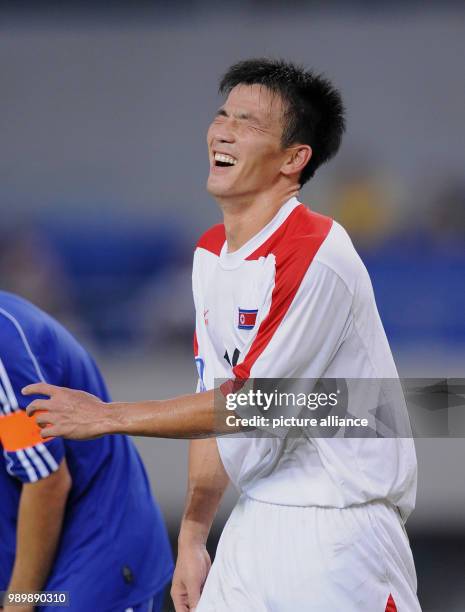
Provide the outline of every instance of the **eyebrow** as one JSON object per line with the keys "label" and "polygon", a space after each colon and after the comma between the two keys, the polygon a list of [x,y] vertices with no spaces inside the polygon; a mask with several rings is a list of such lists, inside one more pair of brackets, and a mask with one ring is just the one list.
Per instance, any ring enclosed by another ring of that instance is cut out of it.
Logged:
{"label": "eyebrow", "polygon": [[[259,125],[263,125],[263,123],[257,116],[247,112],[240,112],[235,115],[238,119],[246,120],[250,120],[258,124]],[[215,116],[220,116],[229,117],[229,113],[223,108],[225,107],[220,107],[217,111]]]}

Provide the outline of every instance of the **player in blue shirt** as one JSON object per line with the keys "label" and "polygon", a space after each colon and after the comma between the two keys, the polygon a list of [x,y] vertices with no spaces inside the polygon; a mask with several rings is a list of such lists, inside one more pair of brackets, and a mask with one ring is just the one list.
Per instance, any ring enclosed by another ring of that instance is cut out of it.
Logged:
{"label": "player in blue shirt", "polygon": [[[43,440],[34,419],[27,417],[24,408],[31,401],[19,392],[26,384],[42,381],[86,391],[108,401],[108,393],[101,375],[90,355],[65,329],[49,316],[23,299],[0,291],[0,452],[0,591],[68,591],[70,598],[70,611],[89,612],[161,611],[164,590],[172,575],[172,556],[162,516],[152,497],[146,474],[140,458],[130,439],[124,436],[105,436],[85,443],[54,438]],[[4,611],[30,612],[34,606],[11,607],[4,601]],[[36,608],[42,612],[57,609],[45,606]]]}

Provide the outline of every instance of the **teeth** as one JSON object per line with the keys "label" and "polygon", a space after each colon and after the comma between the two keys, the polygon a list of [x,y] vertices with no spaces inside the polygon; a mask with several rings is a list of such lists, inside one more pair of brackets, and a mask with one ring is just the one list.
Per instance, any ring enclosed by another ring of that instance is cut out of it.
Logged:
{"label": "teeth", "polygon": [[232,165],[236,165],[237,164],[237,160],[232,157],[231,156],[219,153],[215,153],[214,157],[215,161],[219,161],[224,163],[228,163]]}

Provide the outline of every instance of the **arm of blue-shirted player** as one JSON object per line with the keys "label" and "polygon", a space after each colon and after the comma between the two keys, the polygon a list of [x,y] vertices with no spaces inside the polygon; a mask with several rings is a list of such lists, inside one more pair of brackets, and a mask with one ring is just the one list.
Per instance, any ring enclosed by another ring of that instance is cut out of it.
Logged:
{"label": "arm of blue-shirted player", "polygon": [[211,565],[211,561],[206,548],[206,544],[213,520],[229,480],[222,463],[215,439],[191,441],[189,452],[189,466],[188,487],[184,513],[178,539],[178,554],[175,572],[173,577],[171,595],[177,612],[187,612],[196,606]]}
{"label": "arm of blue-shirted player", "polygon": [[[34,482],[24,483],[22,487],[17,524],[16,557],[8,589],[9,592],[19,592],[38,591],[43,588],[51,569],[59,541],[67,499],[71,486],[71,478],[64,458],[58,469],[47,477]],[[27,607],[10,606],[6,605],[4,612],[32,611],[35,606]]]}

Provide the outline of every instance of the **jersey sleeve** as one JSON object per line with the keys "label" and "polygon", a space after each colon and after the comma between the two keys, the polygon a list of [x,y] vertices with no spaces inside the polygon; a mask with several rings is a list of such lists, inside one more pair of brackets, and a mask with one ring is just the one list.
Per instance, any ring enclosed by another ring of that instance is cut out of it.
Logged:
{"label": "jersey sleeve", "polygon": [[21,389],[26,385],[44,380],[38,362],[33,361],[33,356],[19,337],[21,343],[14,340],[0,349],[0,443],[3,448],[6,469],[9,474],[24,483],[31,483],[47,477],[58,469],[65,453],[63,440],[56,438],[43,439],[40,434],[40,430],[33,418],[27,416],[25,408],[31,402],[31,397],[24,397],[21,393]]}
{"label": "jersey sleeve", "polygon": [[65,454],[65,442],[60,438],[43,439],[34,418],[29,418],[24,410],[34,397],[22,395],[21,390],[24,386],[41,381],[57,385],[86,391],[97,396],[106,402],[111,400],[101,373],[90,355],[65,328],[43,313],[35,310],[22,313],[22,324],[10,314],[0,316],[0,440],[5,458],[5,465],[9,474],[24,482],[34,482],[56,471]]}
{"label": "jersey sleeve", "polygon": [[286,279],[286,270],[278,275],[269,300],[269,308],[266,314],[261,320],[255,333],[249,340],[242,357],[233,370],[235,377],[241,380],[252,378],[301,378],[318,379],[324,372],[343,341],[351,323],[352,295],[341,278],[330,268],[315,260],[303,274],[300,282],[293,277]]}

